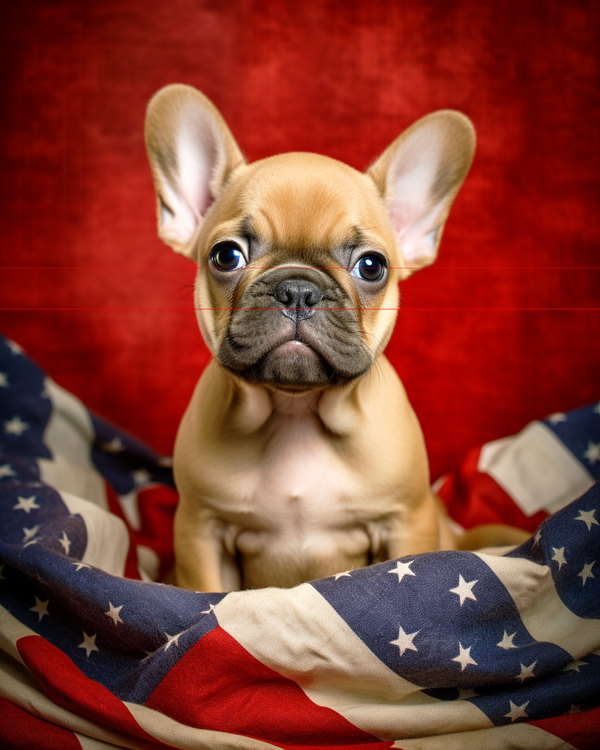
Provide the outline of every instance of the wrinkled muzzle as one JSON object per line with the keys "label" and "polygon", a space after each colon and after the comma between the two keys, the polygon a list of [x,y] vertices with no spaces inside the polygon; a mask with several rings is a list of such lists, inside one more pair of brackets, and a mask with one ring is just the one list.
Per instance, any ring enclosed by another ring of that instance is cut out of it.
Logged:
{"label": "wrinkled muzzle", "polygon": [[217,352],[217,359],[224,366],[250,382],[283,387],[294,390],[326,386],[348,381],[366,373],[373,363],[373,356],[364,342],[360,322],[360,312],[345,290],[330,276],[316,269],[304,268],[280,268],[263,273],[243,291],[230,318],[226,334]]}

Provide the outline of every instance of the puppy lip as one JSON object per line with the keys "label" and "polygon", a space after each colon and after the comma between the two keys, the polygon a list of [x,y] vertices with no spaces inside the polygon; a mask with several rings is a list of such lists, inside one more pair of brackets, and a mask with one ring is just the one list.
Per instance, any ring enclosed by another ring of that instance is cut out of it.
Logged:
{"label": "puppy lip", "polygon": [[267,354],[267,356],[275,354],[284,356],[288,354],[298,356],[321,356],[315,349],[305,342],[298,339],[288,339],[288,340],[280,343],[273,347]]}

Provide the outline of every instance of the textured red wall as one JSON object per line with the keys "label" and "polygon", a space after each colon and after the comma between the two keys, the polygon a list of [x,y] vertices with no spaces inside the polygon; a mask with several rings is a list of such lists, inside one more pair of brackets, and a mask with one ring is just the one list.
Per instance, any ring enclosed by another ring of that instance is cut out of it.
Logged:
{"label": "textured red wall", "polygon": [[403,310],[388,354],[399,370],[425,430],[434,475],[456,464],[467,447],[516,431],[530,419],[598,399],[600,390],[599,97],[600,3],[592,2],[376,1],[249,2],[245,1],[48,2],[5,3],[0,33],[1,189],[0,329],[18,341],[61,383],[98,411],[168,453],[178,422],[207,356],[195,324],[189,287],[195,273],[190,262],[171,253],[156,237],[152,187],[142,139],[145,104],[156,89],[170,82],[186,82],[203,90],[221,110],[250,160],[286,150],[319,151],[363,169],[409,123],[436,108],[457,108],[472,117],[480,137],[475,163],[448,222],[438,264],[403,284]]}

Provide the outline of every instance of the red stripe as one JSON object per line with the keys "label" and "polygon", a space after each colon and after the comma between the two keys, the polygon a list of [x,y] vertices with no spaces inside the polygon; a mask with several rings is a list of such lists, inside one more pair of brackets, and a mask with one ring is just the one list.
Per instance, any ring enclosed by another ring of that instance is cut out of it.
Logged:
{"label": "red stripe", "polygon": [[468,452],[459,470],[449,475],[438,493],[446,506],[451,517],[465,528],[469,529],[481,524],[495,523],[506,524],[532,532],[548,517],[547,513],[540,511],[529,517],[524,514],[509,494],[489,475],[478,471],[478,463],[481,450],[477,448]]}
{"label": "red stripe", "polygon": [[600,707],[591,710],[557,717],[528,722],[561,739],[566,741],[579,750],[598,750],[600,746]]}
{"label": "red stripe", "polygon": [[319,706],[311,701],[297,684],[260,663],[221,628],[217,627],[195,644],[169,672],[146,702],[148,706],[166,714],[183,724],[250,737],[273,743],[282,748],[293,750],[342,750],[353,746],[363,750],[381,750],[393,747],[394,742],[383,742],[356,727],[331,709]]}
{"label": "red stripe", "polygon": [[120,518],[126,526],[128,532],[129,544],[125,564],[124,578],[137,580],[141,580],[141,576],[138,568],[137,554],[134,542],[135,537],[135,533],[124,514],[115,492],[109,483],[105,481],[105,489],[110,512]]}
{"label": "red stripe", "polygon": [[10,702],[4,698],[0,697],[0,714],[2,718],[0,722],[0,747],[6,750],[81,750],[81,745],[76,736],[71,731],[33,715]]}
{"label": "red stripe", "polygon": [[178,498],[177,492],[169,487],[162,485],[153,485],[141,488],[138,492],[138,504],[141,520],[141,530],[133,532],[136,545],[144,545],[154,550],[160,558],[160,580],[172,569],[174,561],[173,548],[173,520]]}
{"label": "red stripe", "polygon": [[148,748],[167,747],[153,738],[140,727],[125,705],[107,689],[98,683],[90,679],[60,650],[39,636],[27,636],[18,640],[17,645],[19,653],[28,668],[36,679],[45,695],[58,705],[78,715],[111,727],[121,732],[131,734],[141,739],[141,745]]}

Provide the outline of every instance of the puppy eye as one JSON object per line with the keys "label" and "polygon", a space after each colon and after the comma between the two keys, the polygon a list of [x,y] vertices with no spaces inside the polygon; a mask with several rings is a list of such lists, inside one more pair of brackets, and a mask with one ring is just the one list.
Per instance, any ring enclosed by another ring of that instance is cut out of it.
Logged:
{"label": "puppy eye", "polygon": [[367,255],[360,258],[350,272],[353,275],[367,281],[379,281],[384,275],[386,266],[382,259],[373,255]]}
{"label": "puppy eye", "polygon": [[246,264],[246,260],[240,247],[234,241],[224,241],[216,244],[213,248],[210,255],[212,262],[217,269],[221,271],[231,271],[243,268]]}

